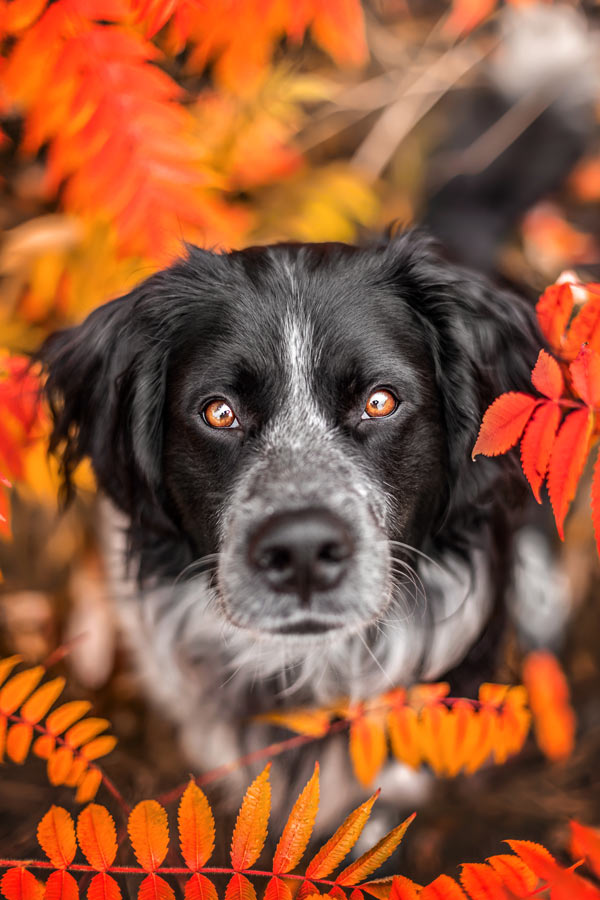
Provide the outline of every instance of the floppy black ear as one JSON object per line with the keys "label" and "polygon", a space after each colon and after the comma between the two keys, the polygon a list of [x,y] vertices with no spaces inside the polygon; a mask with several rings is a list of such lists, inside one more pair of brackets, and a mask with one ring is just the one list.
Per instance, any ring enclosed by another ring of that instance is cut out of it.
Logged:
{"label": "floppy black ear", "polygon": [[[531,371],[544,341],[538,328],[533,305],[526,300],[494,285],[481,275],[446,262],[436,253],[430,240],[417,233],[410,233],[392,241],[384,251],[393,269],[393,279],[397,290],[419,317],[428,333],[443,404],[448,445],[450,504],[465,510],[477,499],[479,505],[492,488],[500,474],[519,473],[513,456],[504,456],[489,460],[481,458],[473,465],[471,454],[485,410],[498,395],[509,390],[531,392]],[[518,493],[521,477],[512,483]]]}
{"label": "floppy black ear", "polygon": [[130,293],[98,308],[80,325],[51,335],[36,354],[47,372],[45,391],[54,421],[49,448],[60,460],[67,499],[72,494],[72,474],[83,457],[89,457],[100,486],[120,508],[131,515],[145,498],[159,488],[162,437],[161,418],[164,399],[168,346],[160,332],[158,318],[150,313],[155,301],[157,276],[153,276]]}

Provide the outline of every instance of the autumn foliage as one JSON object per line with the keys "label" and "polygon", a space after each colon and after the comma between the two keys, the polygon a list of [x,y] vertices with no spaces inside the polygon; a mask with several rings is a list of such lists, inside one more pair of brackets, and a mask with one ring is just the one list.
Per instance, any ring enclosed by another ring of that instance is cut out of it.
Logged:
{"label": "autumn foliage", "polygon": [[[138,900],[175,900],[172,878],[182,879],[185,900],[217,900],[214,876],[227,876],[224,900],[257,900],[256,879],[267,880],[263,900],[291,900],[294,895],[301,900],[321,896],[338,900],[364,900],[367,895],[383,900],[510,900],[532,896],[545,896],[548,888],[552,900],[599,900],[600,889],[571,869],[559,864],[543,846],[527,841],[507,841],[512,852],[493,856],[484,863],[464,863],[458,880],[443,874],[427,885],[419,885],[403,876],[374,880],[370,877],[396,850],[415,816],[411,815],[333,877],[356,844],[369,820],[378,792],[355,809],[298,873],[312,833],[319,805],[319,765],[294,803],[268,868],[253,868],[265,850],[270,812],[270,763],[255,779],[244,796],[231,839],[230,866],[208,866],[214,848],[215,820],[206,796],[192,780],[181,797],[177,814],[178,848],[184,865],[163,865],[171,844],[167,810],[154,799],[139,802],[128,815],[127,834],[137,865],[115,865],[118,846],[116,823],[106,807],[91,803],[79,813],[76,824],[67,809],[53,805],[37,825],[37,840],[49,861],[30,861],[20,866],[16,860],[0,860],[0,866],[7,869],[0,882],[0,889],[7,900],[77,900],[80,886],[74,875],[91,877],[87,891],[88,900],[120,900],[122,893],[115,875],[124,874],[141,878],[137,891]],[[572,821],[571,852],[579,864],[584,860],[592,873],[600,868],[600,843],[597,832]],[[29,869],[51,870],[44,884]],[[74,863],[78,847],[86,863]]]}
{"label": "autumn foliage", "polygon": [[[522,467],[537,500],[541,502],[541,489],[545,480],[559,535],[564,538],[564,521],[590,453],[596,443],[600,428],[597,418],[600,407],[600,285],[563,281],[547,288],[537,304],[537,315],[541,330],[553,353],[541,349],[531,377],[536,394],[509,392],[496,399],[485,413],[477,441],[473,450],[473,459],[479,454],[493,456],[507,452],[520,441]],[[596,462],[592,484],[592,515],[597,544],[600,552],[600,465]]]}

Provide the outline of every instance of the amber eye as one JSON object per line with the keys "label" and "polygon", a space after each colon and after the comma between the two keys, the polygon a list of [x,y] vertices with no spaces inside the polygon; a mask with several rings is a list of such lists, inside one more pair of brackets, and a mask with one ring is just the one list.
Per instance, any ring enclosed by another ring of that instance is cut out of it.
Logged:
{"label": "amber eye", "polygon": [[232,408],[226,400],[222,399],[216,399],[209,402],[203,409],[203,417],[206,423],[214,428],[224,429],[239,428],[240,426],[236,416]]}
{"label": "amber eye", "polygon": [[398,406],[398,402],[394,395],[388,390],[383,388],[379,388],[372,393],[369,397],[362,415],[362,419],[386,417],[393,413]]}

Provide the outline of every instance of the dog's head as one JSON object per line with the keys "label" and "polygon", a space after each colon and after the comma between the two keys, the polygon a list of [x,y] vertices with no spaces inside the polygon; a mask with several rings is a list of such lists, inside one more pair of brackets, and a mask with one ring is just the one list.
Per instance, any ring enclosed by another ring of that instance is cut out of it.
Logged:
{"label": "dog's head", "polygon": [[175,578],[190,562],[214,561],[221,614],[236,627],[283,640],[356,631],[384,617],[416,549],[430,553],[443,546],[458,544],[481,527],[502,462],[484,461],[473,466],[469,458],[483,410],[502,390],[525,388],[539,343],[532,313],[523,301],[494,289],[477,276],[441,262],[421,236],[409,235],[364,250],[340,244],[276,245],[220,255],[190,247],[187,258],[148,279],[128,295],[95,310],[82,325],[51,337],[40,353],[48,372],[47,391],[55,417],[52,448],[61,455],[66,481],[82,457],[90,456],[100,486],[131,519],[134,547],[141,560],[141,578]]}

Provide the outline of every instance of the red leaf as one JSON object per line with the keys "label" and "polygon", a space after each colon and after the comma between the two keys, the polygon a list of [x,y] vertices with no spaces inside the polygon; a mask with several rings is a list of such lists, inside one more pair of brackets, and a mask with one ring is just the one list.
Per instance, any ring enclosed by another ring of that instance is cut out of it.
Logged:
{"label": "red leaf", "polygon": [[292,896],[291,891],[287,884],[282,879],[274,877],[269,880],[265,891],[263,900],[292,900]]}
{"label": "red leaf", "polygon": [[524,862],[526,866],[538,876],[541,880],[550,881],[554,878],[557,872],[560,868],[553,857],[546,848],[537,843],[529,841],[507,840],[506,842],[517,856]]}
{"label": "red leaf", "polygon": [[535,397],[517,392],[509,392],[498,397],[485,412],[477,440],[472,452],[472,458],[481,453],[487,456],[494,456],[504,453],[514,446],[519,439],[538,401]]}
{"label": "red leaf", "polygon": [[271,791],[269,780],[270,764],[268,764],[249,787],[243,800],[236,822],[231,844],[231,860],[233,868],[237,870],[243,870],[249,868],[258,858],[266,840],[270,806]]}
{"label": "red leaf", "polygon": [[230,879],[227,886],[225,896],[225,900],[257,900],[255,889],[251,882],[244,876],[239,874],[235,874]]}
{"label": "red leaf", "polygon": [[121,892],[118,884],[113,877],[104,872],[100,872],[92,878],[87,895],[87,900],[121,900]]}
{"label": "red leaf", "polygon": [[559,365],[555,358],[542,349],[539,354],[538,359],[532,373],[532,383],[537,390],[552,400],[558,400],[562,395],[564,391],[564,379]]}
{"label": "red leaf", "polygon": [[583,470],[587,456],[593,427],[593,414],[586,409],[582,409],[568,415],[561,426],[554,444],[549,463],[548,487],[559,536],[564,539],[564,520],[571,502],[575,494],[578,482]]}
{"label": "red leaf", "polygon": [[37,830],[37,838],[40,845],[55,868],[67,868],[73,860],[76,852],[76,845],[74,824],[70,814],[63,807],[52,806],[39,823]]}
{"label": "red leaf", "polygon": [[186,883],[185,888],[185,900],[217,900],[217,893],[214,885],[207,877],[199,873],[195,873]]}
{"label": "red leaf", "polygon": [[44,893],[44,886],[24,867],[8,869],[0,881],[0,889],[7,900],[42,900]]}
{"label": "red leaf", "polygon": [[600,832],[599,830],[584,826],[575,821],[571,821],[570,826],[571,832],[570,853],[575,860],[585,858],[587,866],[596,876],[600,877]]}
{"label": "red leaf", "polygon": [[570,283],[550,285],[540,298],[536,307],[537,316],[542,332],[552,347],[559,349],[573,309],[573,298]]}
{"label": "red leaf", "polygon": [[545,478],[561,415],[561,410],[557,403],[549,402],[544,402],[536,409],[525,431],[521,444],[521,460],[523,470],[530,484],[537,502],[541,502],[540,492],[541,486]]}
{"label": "red leaf", "polygon": [[538,884],[538,878],[525,864],[522,860],[515,856],[508,854],[501,854],[489,858],[488,862],[498,874],[506,888],[510,891],[517,897],[528,897]]}
{"label": "red leaf", "polygon": [[600,355],[585,345],[569,367],[574,387],[579,395],[588,406],[593,407],[600,405]]}
{"label": "red leaf", "polygon": [[504,889],[497,873],[489,866],[485,864],[463,864],[460,877],[462,885],[473,900],[512,900]]}
{"label": "red leaf", "polygon": [[[589,344],[592,350],[600,351],[600,296],[593,295],[584,304],[572,321],[564,343],[564,352],[570,359],[577,355],[583,344]],[[588,288],[593,286],[589,284]]]}
{"label": "red leaf", "polygon": [[173,890],[169,884],[161,877],[151,872],[141,883],[138,892],[138,900],[175,900],[175,895]]}
{"label": "red leaf", "polygon": [[45,889],[44,900],[78,900],[79,896],[79,889],[78,884],[74,877],[67,871],[61,870],[52,873],[46,882]]}
{"label": "red leaf", "polygon": [[407,878],[403,876],[395,876],[392,881],[391,890],[389,896],[389,900],[419,900],[419,896],[420,890],[418,886]]}
{"label": "red leaf", "polygon": [[419,897],[419,900],[468,900],[465,894],[454,879],[446,875],[441,875],[432,882],[424,887]]}
{"label": "red leaf", "polygon": [[378,790],[374,795],[350,813],[343,823],[310,862],[306,870],[306,877],[318,879],[326,878],[345,857],[356,843],[370,815],[373,805],[379,794]]}

